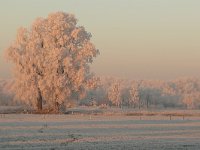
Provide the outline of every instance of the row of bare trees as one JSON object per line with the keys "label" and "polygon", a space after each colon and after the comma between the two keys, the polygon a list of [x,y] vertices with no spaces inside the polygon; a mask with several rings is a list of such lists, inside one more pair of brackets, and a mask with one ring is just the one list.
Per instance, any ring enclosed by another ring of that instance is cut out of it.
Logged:
{"label": "row of bare trees", "polygon": [[192,109],[195,108],[200,108],[200,80],[196,78],[182,78],[170,81],[150,80],[132,80],[134,81],[113,78],[113,77],[107,78],[101,78],[101,82],[98,87],[94,90],[89,91],[85,99],[85,104],[91,97],[96,100],[96,104],[103,104],[120,107],[125,106],[141,109],[140,108],[147,108],[151,107],[154,108],[165,107],[163,108],[170,107],[175,107]]}
{"label": "row of bare trees", "polygon": [[[86,90],[84,95],[80,96],[76,95],[72,95],[71,97],[66,99],[65,103],[60,103],[66,106],[72,106],[69,104],[73,103],[75,105],[92,105],[99,106],[97,105],[113,106],[120,107],[125,106],[137,109],[159,108],[161,107],[163,108],[170,107],[177,108],[200,109],[200,79],[192,78],[182,78],[175,80],[171,81],[139,80],[141,81],[135,80],[131,81],[127,80],[118,79],[111,77],[107,78],[101,78],[101,80],[93,80],[93,84],[94,84],[96,88],[91,88]],[[13,91],[15,85],[13,81],[8,81],[0,80],[0,105],[14,105],[17,103],[14,99],[14,89]],[[57,103],[54,107],[58,107],[61,104]],[[22,103],[24,103],[24,100],[17,99]],[[44,105],[48,105],[43,102]]]}

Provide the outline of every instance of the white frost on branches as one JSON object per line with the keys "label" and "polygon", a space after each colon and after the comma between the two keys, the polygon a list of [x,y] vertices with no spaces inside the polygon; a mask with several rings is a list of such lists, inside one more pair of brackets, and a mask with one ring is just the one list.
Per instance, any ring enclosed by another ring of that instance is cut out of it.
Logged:
{"label": "white frost on branches", "polygon": [[111,84],[111,85],[108,90],[108,98],[111,102],[112,104],[118,107],[120,107],[121,103],[122,105],[121,92],[122,85],[121,81],[117,80],[115,81]]}
{"label": "white frost on branches", "polygon": [[129,92],[130,94],[129,103],[131,106],[135,106],[134,107],[139,105],[139,99],[140,101],[139,96],[139,83],[135,82],[132,82]]}
{"label": "white frost on branches", "polygon": [[84,95],[86,89],[94,86],[92,80],[95,80],[89,69],[90,69],[89,65],[99,53],[99,52],[91,42],[90,40],[91,34],[87,32],[83,26],[77,26],[77,20],[74,15],[61,12],[57,12],[49,15],[47,18],[39,18],[35,20],[30,29],[20,28],[17,34],[17,37],[14,43],[7,50],[7,56],[15,65],[15,87],[16,97],[21,100],[36,107],[38,97],[42,98],[43,103],[50,105],[54,105],[54,103],[61,103],[65,102],[75,95],[78,96]]}

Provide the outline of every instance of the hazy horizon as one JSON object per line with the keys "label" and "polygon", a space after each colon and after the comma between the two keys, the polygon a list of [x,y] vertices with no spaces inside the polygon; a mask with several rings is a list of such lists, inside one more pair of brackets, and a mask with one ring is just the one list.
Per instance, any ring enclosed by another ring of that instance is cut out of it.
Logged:
{"label": "hazy horizon", "polygon": [[8,47],[15,38],[17,29],[21,26],[29,27],[37,17],[45,17],[50,13],[58,11],[63,11],[69,13],[73,13],[79,21],[78,24],[84,26],[87,31],[91,32],[93,36],[92,40],[96,47],[100,50],[100,54],[94,61],[92,65],[92,71],[101,76],[116,76],[125,78],[140,79],[173,79],[184,76],[200,76],[200,27],[200,21],[199,17],[200,11],[200,1],[196,0],[189,1],[185,0],[162,1],[156,0],[149,1],[145,0],[121,0],[117,1],[111,0],[107,1],[105,0],[93,1],[89,0],[67,1],[62,0],[58,2],[45,0],[44,1],[34,0],[27,1],[23,0],[19,1],[14,1],[9,0],[1,2],[0,8],[1,11],[0,16],[1,20],[0,37],[0,78],[11,78],[10,64],[3,58],[3,54],[6,47]]}

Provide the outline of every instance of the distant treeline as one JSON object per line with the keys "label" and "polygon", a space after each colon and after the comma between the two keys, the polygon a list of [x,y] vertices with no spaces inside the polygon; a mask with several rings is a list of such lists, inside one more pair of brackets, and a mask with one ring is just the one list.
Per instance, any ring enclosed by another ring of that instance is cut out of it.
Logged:
{"label": "distant treeline", "polygon": [[12,90],[14,83],[14,81],[12,80],[6,80],[0,79],[0,105],[4,106],[11,105],[16,105],[16,101],[14,101],[14,97],[13,88]]}
{"label": "distant treeline", "polygon": [[[177,108],[200,109],[200,80],[196,78],[181,78],[174,80],[170,81],[152,80],[126,80],[110,77],[103,77],[98,81],[97,85],[98,85],[95,89],[87,91],[86,95],[81,99],[77,99],[69,100],[66,106],[69,107],[80,105],[94,106],[109,107],[113,106],[120,107],[126,106],[128,107],[140,109],[149,108]],[[19,105],[19,101],[15,102],[14,95],[13,89],[14,81],[8,80],[0,80],[0,105]]]}
{"label": "distant treeline", "polygon": [[115,106],[119,107],[126,106],[136,108],[166,108],[170,107],[173,108],[177,108],[200,109],[200,80],[196,78],[181,78],[174,80],[170,81],[152,80],[126,80],[109,77],[107,78],[102,78],[100,84],[95,90],[89,91],[85,99],[81,103],[83,104]]}

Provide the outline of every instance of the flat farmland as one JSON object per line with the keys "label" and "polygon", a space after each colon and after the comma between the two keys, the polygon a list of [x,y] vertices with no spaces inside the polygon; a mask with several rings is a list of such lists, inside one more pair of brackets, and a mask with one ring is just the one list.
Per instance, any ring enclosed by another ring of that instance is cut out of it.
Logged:
{"label": "flat farmland", "polygon": [[170,120],[168,116],[162,116],[158,115],[154,116],[137,116],[115,115],[83,115],[79,114],[69,115],[60,115],[14,114],[2,114],[0,117],[0,149],[8,150],[17,149],[31,149],[35,150],[44,149],[54,150],[61,149],[83,149],[94,150],[111,149],[115,150],[122,149],[163,149],[184,149],[182,150],[193,149],[200,150],[200,117],[196,116],[180,117],[182,116],[173,116]]}

